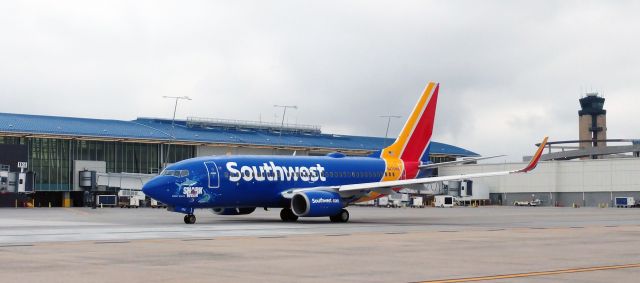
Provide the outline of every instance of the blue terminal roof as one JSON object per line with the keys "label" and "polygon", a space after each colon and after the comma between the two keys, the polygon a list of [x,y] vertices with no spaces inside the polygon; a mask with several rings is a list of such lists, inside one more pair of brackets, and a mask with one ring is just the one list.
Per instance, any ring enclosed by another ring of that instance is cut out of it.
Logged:
{"label": "blue terminal roof", "polygon": [[[308,134],[285,132],[281,135],[277,132],[246,129],[241,128],[233,129],[227,129],[212,127],[188,127],[186,121],[176,121],[173,130],[171,124],[171,120],[152,118],[140,118],[130,121],[31,115],[0,113],[0,133],[22,135],[66,137],[75,138],[90,138],[110,140],[126,140],[157,141],[211,144],[238,144],[271,146],[302,147],[374,151],[392,143],[394,139],[388,139],[385,143],[384,138],[372,137],[326,134]],[[430,153],[466,157],[479,155],[476,153],[451,145],[435,142],[431,142]]]}

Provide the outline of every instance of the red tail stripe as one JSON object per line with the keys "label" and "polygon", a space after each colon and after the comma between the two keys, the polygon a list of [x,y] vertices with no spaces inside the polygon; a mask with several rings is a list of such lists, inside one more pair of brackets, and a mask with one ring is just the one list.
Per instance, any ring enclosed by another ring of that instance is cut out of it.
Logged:
{"label": "red tail stripe", "polygon": [[419,161],[432,135],[437,102],[439,87],[437,84],[428,104],[409,139],[401,157],[402,161]]}

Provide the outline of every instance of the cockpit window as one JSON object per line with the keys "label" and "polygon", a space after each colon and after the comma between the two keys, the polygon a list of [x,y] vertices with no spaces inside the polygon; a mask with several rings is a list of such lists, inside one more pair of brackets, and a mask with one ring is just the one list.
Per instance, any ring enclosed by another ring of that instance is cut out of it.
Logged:
{"label": "cockpit window", "polygon": [[186,177],[189,176],[189,170],[164,170],[161,174],[161,175],[166,176],[182,177]]}

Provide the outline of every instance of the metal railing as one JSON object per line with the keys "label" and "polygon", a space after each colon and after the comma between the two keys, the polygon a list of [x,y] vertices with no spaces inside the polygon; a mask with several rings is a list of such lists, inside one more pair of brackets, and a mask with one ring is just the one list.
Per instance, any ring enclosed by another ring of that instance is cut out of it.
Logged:
{"label": "metal railing", "polygon": [[265,130],[276,132],[280,132],[281,128],[283,132],[301,133],[320,134],[321,132],[321,127],[317,125],[293,124],[285,124],[265,122],[255,121],[239,120],[195,117],[187,117],[186,123],[188,127],[214,127],[228,129],[234,129]]}

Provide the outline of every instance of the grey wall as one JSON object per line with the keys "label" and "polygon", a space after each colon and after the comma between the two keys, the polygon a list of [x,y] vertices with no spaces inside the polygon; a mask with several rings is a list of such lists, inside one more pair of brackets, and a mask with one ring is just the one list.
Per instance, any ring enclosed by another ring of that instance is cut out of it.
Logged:
{"label": "grey wall", "polygon": [[595,207],[600,204],[613,205],[612,199],[616,197],[634,197],[636,201],[640,201],[640,192],[590,192],[580,193],[574,192],[552,193],[528,192],[526,193],[491,193],[490,197],[492,204],[500,205],[500,199],[502,199],[502,205],[512,206],[515,201],[529,201],[535,199],[539,199],[543,202],[542,206],[553,206],[555,205],[567,207],[572,206],[574,203],[580,206],[586,206]]}

